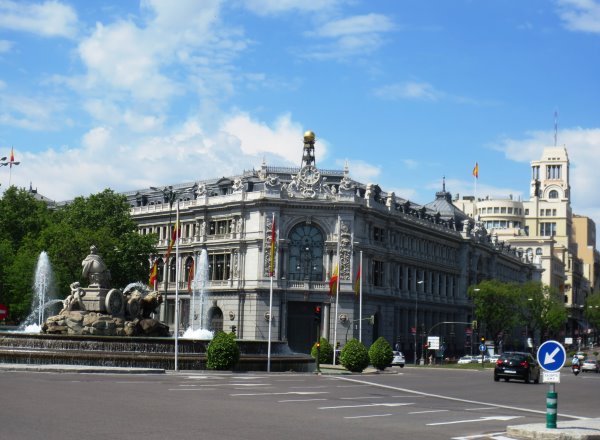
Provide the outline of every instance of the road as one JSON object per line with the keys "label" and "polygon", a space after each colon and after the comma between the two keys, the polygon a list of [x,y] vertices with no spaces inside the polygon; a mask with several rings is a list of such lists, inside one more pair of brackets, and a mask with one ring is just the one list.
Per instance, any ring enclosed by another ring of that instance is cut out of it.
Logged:
{"label": "road", "polygon": [[[249,373],[181,372],[162,375],[128,375],[0,372],[0,391],[3,403],[0,412],[0,438],[19,440],[131,439],[300,440],[319,438],[351,440],[378,439],[507,439],[504,433],[507,425],[545,422],[545,400],[549,385],[517,382],[493,382],[491,371],[396,367],[385,373],[341,376],[285,373]],[[559,421],[598,416],[600,375],[589,372],[575,377],[565,369],[557,386]]]}

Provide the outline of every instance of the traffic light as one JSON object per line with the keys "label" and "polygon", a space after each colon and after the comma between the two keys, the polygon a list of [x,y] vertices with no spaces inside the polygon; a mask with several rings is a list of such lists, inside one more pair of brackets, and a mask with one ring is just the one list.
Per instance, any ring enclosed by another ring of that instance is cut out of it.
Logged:
{"label": "traffic light", "polygon": [[320,341],[317,341],[316,346],[317,350],[321,349],[320,348]]}
{"label": "traffic light", "polygon": [[480,338],[481,343],[485,343],[485,338],[486,337],[482,336]]}
{"label": "traffic light", "polygon": [[477,320],[473,320],[472,323],[472,327],[473,329],[477,329]]}
{"label": "traffic light", "polygon": [[314,309],[314,320],[316,323],[320,323],[321,321],[321,313],[322,311],[321,306],[315,306]]}

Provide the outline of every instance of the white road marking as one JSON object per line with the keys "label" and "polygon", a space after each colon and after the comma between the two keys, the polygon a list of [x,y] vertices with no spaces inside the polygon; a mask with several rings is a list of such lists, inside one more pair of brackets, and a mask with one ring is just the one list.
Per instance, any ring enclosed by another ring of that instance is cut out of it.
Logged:
{"label": "white road marking", "polygon": [[450,410],[427,410],[425,411],[420,411],[410,412],[407,414],[422,414],[429,413],[446,412]]}
{"label": "white road marking", "polygon": [[493,416],[489,417],[483,417],[476,419],[461,420],[444,422],[439,422],[426,424],[426,426],[435,426],[452,424],[467,423],[479,422],[492,420],[505,421],[512,420],[517,418],[521,418],[523,416]]}
{"label": "white road marking", "polygon": [[278,403],[282,403],[299,402],[319,401],[325,401],[328,399],[320,398],[316,398],[314,399],[295,399],[283,400],[279,400]]}
{"label": "white road marking", "polygon": [[483,439],[504,440],[516,440],[511,438],[501,435],[506,433],[504,432],[497,432],[499,433],[480,434],[458,437],[454,437],[450,440],[469,440],[483,438]]}
{"label": "white road marking", "polygon": [[392,416],[392,414],[380,414],[378,415],[374,415],[356,416],[349,416],[343,417],[346,419],[355,419],[364,418],[381,417]]}
{"label": "white road marking", "polygon": [[330,392],[316,392],[318,391],[312,392],[305,392],[298,391],[294,392],[276,392],[266,393],[268,392],[262,393],[246,393],[230,394],[230,396],[258,396],[279,395],[306,395],[323,394],[327,394]]}
{"label": "white road marking", "polygon": [[[545,415],[547,411],[535,410],[525,408],[506,405],[496,404],[453,397],[428,393],[387,385],[341,376],[332,377],[332,380],[339,380],[359,383],[376,387],[409,393],[419,396],[430,397],[453,401],[493,407],[518,411]],[[560,413],[559,412],[558,417],[565,417],[580,420],[584,420],[588,418],[586,417],[577,416]]]}
{"label": "white road marking", "polygon": [[372,403],[374,404],[354,405],[343,405],[339,406],[321,407],[317,408],[320,409],[337,409],[354,408],[377,407],[377,406],[392,407],[404,406],[413,405],[413,403]]}
{"label": "white road marking", "polygon": [[362,397],[358,396],[360,397],[341,397],[340,400],[354,400],[373,399],[379,399],[388,398],[388,396],[366,396]]}
{"label": "white road marking", "polygon": [[487,407],[483,408],[479,407],[480,408],[466,408],[462,410],[469,411],[477,411],[492,410],[496,408],[491,407]]}
{"label": "white road marking", "polygon": [[179,388],[175,389],[168,389],[168,391],[212,391],[217,390],[214,388]]}

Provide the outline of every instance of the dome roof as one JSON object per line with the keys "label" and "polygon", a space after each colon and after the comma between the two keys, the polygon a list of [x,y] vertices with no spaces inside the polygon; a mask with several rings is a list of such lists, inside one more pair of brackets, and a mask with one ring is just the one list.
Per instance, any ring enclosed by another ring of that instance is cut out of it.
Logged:
{"label": "dome roof", "polygon": [[462,229],[463,220],[470,220],[469,216],[453,204],[451,194],[445,190],[445,183],[444,181],[443,190],[436,193],[436,199],[430,203],[423,205],[427,208],[440,214],[440,218],[447,221],[452,220],[457,225],[457,229]]}

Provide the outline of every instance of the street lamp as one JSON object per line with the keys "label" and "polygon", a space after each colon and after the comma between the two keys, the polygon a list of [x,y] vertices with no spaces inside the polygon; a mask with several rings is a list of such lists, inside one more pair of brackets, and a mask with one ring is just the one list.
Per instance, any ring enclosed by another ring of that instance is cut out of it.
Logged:
{"label": "street lamp", "polygon": [[417,343],[418,321],[418,291],[419,287],[418,286],[424,283],[423,279],[422,281],[417,281],[417,286],[415,297],[415,318],[414,331],[415,329],[414,336],[414,362],[416,366],[417,364]]}
{"label": "street lamp", "polygon": [[[151,186],[150,189],[157,191],[162,193],[164,202],[169,204],[169,217],[167,239],[167,247],[170,243],[169,241],[172,233],[171,229],[172,215],[172,206],[182,192],[173,190],[173,186],[167,186],[160,188]],[[164,269],[165,267],[165,286],[164,309],[164,321],[168,326],[168,290],[170,267],[169,261],[165,261]],[[175,332],[179,331],[177,322],[176,322]]]}

